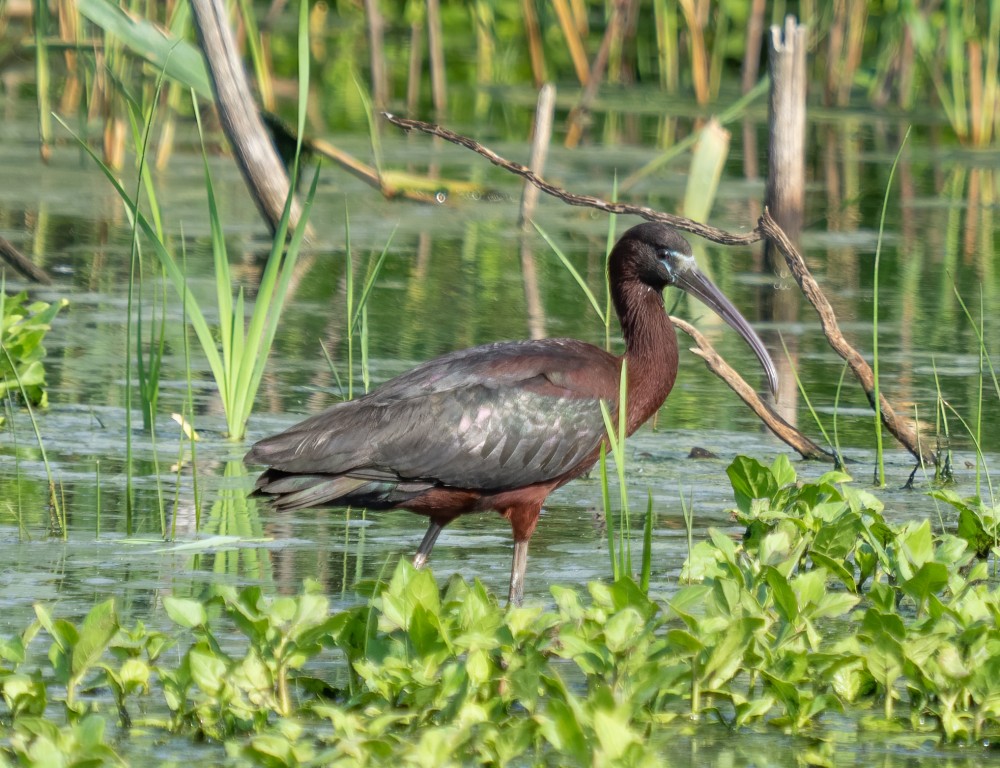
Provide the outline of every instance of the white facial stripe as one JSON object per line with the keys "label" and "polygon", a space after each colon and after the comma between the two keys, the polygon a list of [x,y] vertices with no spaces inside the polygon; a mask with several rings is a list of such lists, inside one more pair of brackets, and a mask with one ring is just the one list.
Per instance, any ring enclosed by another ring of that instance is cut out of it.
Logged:
{"label": "white facial stripe", "polygon": [[674,250],[665,249],[660,251],[661,257],[661,262],[665,268],[672,283],[675,280],[678,273],[684,273],[697,267],[693,256]]}
{"label": "white facial stripe", "polygon": [[675,260],[678,270],[682,271],[686,271],[696,266],[694,256],[671,250],[668,254]]}

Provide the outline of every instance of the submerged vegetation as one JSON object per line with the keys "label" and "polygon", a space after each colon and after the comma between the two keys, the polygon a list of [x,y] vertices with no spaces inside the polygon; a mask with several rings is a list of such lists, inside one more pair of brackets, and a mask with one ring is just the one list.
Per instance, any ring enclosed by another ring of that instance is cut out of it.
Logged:
{"label": "submerged vegetation", "polygon": [[362,585],[367,595],[357,606],[333,612],[320,584],[309,583],[295,596],[267,596],[260,587],[218,587],[206,598],[164,597],[162,607],[176,628],[164,632],[120,621],[113,601],[100,602],[78,626],[36,603],[36,620],[17,636],[0,638],[0,685],[11,735],[0,755],[32,766],[70,758],[93,765],[117,765],[116,741],[171,733],[215,742],[232,756],[260,765],[379,765],[389,760],[434,765],[574,764],[671,765],[670,743],[697,720],[739,733],[760,729],[819,738],[812,742],[810,764],[831,764],[835,747],[821,737],[828,714],[851,713],[852,727],[898,739],[909,733],[960,745],[1000,737],[1000,588],[989,564],[998,556],[996,509],[947,493],[939,497],[964,511],[957,533],[935,532],[929,522],[889,525],[878,500],[839,471],[802,484],[784,457],[767,466],[740,456],[729,467],[740,523],[747,526],[741,541],[715,529],[693,548],[676,585],[666,596],[648,595],[627,575],[611,583],[592,582],[586,595],[562,586],[551,587],[553,603],[504,610],[482,585],[455,576],[439,590],[432,575],[400,561],[390,579]]}

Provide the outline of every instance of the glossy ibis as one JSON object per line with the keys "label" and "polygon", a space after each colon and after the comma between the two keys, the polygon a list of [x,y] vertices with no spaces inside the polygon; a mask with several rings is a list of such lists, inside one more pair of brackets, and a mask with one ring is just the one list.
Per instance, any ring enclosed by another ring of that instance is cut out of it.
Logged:
{"label": "glossy ibis", "polygon": [[671,284],[699,298],[745,338],[765,368],[772,391],[776,391],[777,374],[763,343],[725,296],[697,269],[688,242],[666,224],[647,222],[629,229],[615,245],[609,261],[610,287],[625,342],[625,355],[617,357],[591,344],[567,338],[494,343],[446,354],[389,381],[359,399],[339,404],[253,446],[245,461],[270,466],[256,482],[256,492],[270,497],[278,509],[349,505],[378,510],[401,508],[427,516],[431,522],[413,561],[418,568],[425,563],[443,527],[460,515],[494,509],[510,522],[515,542],[508,601],[521,603],[528,545],[547,495],[587,471],[596,463],[606,431],[599,404],[603,398],[616,415],[622,363],[627,362],[627,434],[631,434],[660,408],[672,388],[678,369],[678,343],[662,299],[662,290]]}

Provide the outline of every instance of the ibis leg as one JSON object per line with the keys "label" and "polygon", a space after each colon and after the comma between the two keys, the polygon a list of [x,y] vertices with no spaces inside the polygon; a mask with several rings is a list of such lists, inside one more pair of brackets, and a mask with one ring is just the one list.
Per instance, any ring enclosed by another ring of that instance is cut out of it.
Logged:
{"label": "ibis leg", "polygon": [[413,564],[415,568],[420,569],[425,565],[429,557],[437,539],[443,529],[443,525],[432,519],[429,526],[413,559]]}
{"label": "ibis leg", "polygon": [[523,603],[523,593],[524,581],[527,563],[528,540],[515,540],[508,599],[508,604],[517,607]]}

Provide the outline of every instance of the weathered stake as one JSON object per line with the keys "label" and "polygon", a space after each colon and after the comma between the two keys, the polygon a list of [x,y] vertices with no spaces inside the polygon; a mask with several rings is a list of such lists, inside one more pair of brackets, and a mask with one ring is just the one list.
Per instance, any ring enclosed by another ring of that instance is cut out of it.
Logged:
{"label": "weathered stake", "polygon": [[[771,29],[768,58],[770,79],[768,172],[765,205],[793,243],[797,243],[801,232],[804,208],[806,100],[806,63],[807,31],[805,26],[796,24],[794,17],[787,16],[783,30],[775,25]],[[765,251],[767,260],[776,272],[787,274],[780,259],[772,259],[769,245]]]}
{"label": "weathered stake", "polygon": [[[246,75],[221,0],[192,0],[191,7],[210,77],[221,122],[253,199],[274,232],[281,219],[290,188],[288,176],[262,120],[246,79]],[[293,201],[289,221],[289,232],[297,226],[301,211],[297,201]]]}

